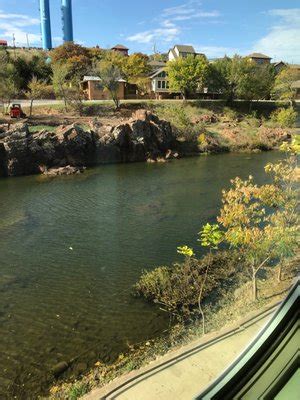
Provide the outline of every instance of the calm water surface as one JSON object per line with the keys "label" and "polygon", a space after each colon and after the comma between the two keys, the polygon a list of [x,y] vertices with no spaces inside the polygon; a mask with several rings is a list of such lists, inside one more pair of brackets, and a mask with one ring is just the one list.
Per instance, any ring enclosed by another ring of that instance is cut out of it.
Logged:
{"label": "calm water surface", "polygon": [[280,157],[276,152],[258,154],[229,154],[180,160],[167,164],[154,165],[142,164],[112,165],[93,169],[80,176],[50,178],[34,177],[0,179],[0,398],[34,398],[36,394],[44,390],[50,382],[49,370],[57,363],[63,360],[69,361],[78,357],[67,374],[75,374],[84,362],[88,367],[98,360],[109,361],[132,343],[136,343],[159,334],[168,327],[168,319],[155,308],[130,295],[132,285],[137,281],[143,269],[150,269],[158,265],[168,264],[176,258],[176,247],[182,243],[197,247],[196,234],[203,223],[214,220],[220,205],[221,189],[228,186],[229,180],[238,175],[244,177],[251,173],[260,182],[264,181],[263,165]]}

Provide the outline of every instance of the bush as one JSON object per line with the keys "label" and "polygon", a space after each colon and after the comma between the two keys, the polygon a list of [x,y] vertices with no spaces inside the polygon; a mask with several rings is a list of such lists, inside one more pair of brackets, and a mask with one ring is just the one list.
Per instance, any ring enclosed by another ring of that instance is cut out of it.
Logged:
{"label": "bush", "polygon": [[[188,259],[183,263],[177,263],[170,267],[165,266],[156,268],[152,271],[143,273],[140,279],[134,287],[134,295],[143,297],[152,302],[162,305],[166,311],[180,319],[189,319],[194,313],[198,313],[198,299],[199,293],[206,269],[209,262],[209,257],[205,256],[200,260],[194,258]],[[221,283],[226,281],[236,270],[237,263],[239,263],[238,256],[233,252],[222,251],[215,254],[211,262],[210,273],[206,282],[203,294],[203,299],[213,292],[211,291],[221,290]]]}
{"label": "bush", "polygon": [[288,127],[290,128],[294,126],[296,121],[297,116],[297,112],[291,107],[289,108],[280,108],[274,111],[271,115],[271,121],[281,127]]}
{"label": "bush", "polygon": [[166,120],[171,122],[174,131],[177,137],[182,137],[189,141],[196,141],[199,134],[203,126],[199,126],[193,123],[191,114],[191,110],[190,106],[169,104],[157,107],[156,112],[159,117]]}

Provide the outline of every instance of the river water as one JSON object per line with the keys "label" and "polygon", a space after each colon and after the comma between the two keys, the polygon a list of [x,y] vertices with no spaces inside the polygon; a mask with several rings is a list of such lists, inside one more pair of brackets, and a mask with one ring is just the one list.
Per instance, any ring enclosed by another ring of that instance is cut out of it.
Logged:
{"label": "river water", "polygon": [[143,270],[170,263],[177,258],[176,249],[178,245],[187,244],[197,248],[197,234],[202,224],[215,219],[221,202],[221,190],[236,176],[246,177],[252,173],[259,183],[266,180],[262,167],[268,162],[277,160],[280,156],[276,151],[258,154],[230,154],[184,159],[165,164],[148,164],[144,163],[102,166],[87,171],[83,175],[51,179],[37,176],[4,179],[0,181],[0,398],[33,398],[44,390],[51,381],[49,371],[57,363],[78,357],[66,375],[76,373],[85,366],[91,366],[98,360],[110,361],[130,344],[145,340],[161,333],[168,325],[168,318],[155,308],[131,296],[131,289]]}

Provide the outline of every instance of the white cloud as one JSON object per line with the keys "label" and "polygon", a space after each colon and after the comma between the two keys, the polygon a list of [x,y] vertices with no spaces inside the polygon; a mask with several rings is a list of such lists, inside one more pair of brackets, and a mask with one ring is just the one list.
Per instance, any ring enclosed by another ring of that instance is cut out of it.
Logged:
{"label": "white cloud", "polygon": [[14,35],[15,39],[17,45],[27,45],[27,37],[30,44],[40,44],[40,35],[31,32],[28,28],[34,26],[39,25],[39,20],[23,14],[6,13],[0,9],[0,36],[5,39],[7,39],[11,44],[13,35]]}
{"label": "white cloud", "polygon": [[268,15],[274,18],[274,22],[267,35],[262,38],[255,43],[252,50],[264,53],[270,56],[275,60],[283,60],[289,62],[293,62],[297,63],[300,62],[300,8],[295,8],[293,9],[275,9],[268,11]]}
{"label": "white cloud", "polygon": [[209,19],[214,19],[220,15],[218,11],[205,11],[201,9],[201,3],[197,0],[190,0],[185,3],[175,7],[165,8],[162,12],[160,17],[156,19],[157,27],[134,34],[127,37],[127,40],[144,44],[148,44],[156,42],[167,43],[171,42],[180,38],[180,35],[187,25],[180,25],[181,22],[190,20]]}

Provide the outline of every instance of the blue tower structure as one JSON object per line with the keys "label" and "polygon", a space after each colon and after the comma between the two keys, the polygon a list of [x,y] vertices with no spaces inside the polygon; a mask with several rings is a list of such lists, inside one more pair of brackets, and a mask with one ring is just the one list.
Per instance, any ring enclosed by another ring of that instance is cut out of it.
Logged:
{"label": "blue tower structure", "polygon": [[64,42],[72,42],[73,40],[73,32],[72,11],[72,0],[62,0],[61,7],[62,14],[63,34],[63,38]]}
{"label": "blue tower structure", "polygon": [[51,27],[50,17],[50,13],[49,0],[40,0],[40,13],[41,25],[42,41],[42,45],[44,50],[48,50],[52,49]]}

